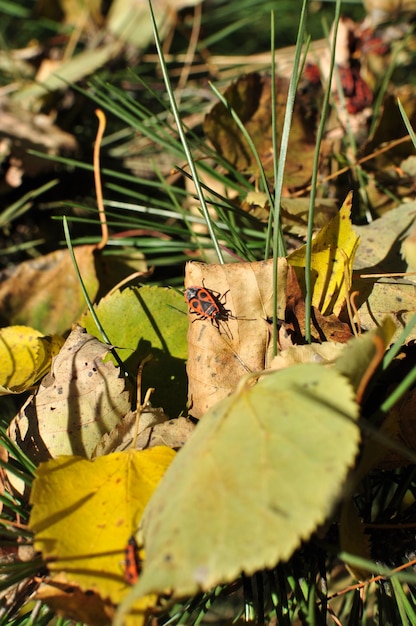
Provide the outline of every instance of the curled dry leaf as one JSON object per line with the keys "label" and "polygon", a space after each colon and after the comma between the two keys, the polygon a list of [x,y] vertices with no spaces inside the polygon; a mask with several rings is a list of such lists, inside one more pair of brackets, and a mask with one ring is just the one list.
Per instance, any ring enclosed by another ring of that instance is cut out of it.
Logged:
{"label": "curled dry leaf", "polygon": [[68,619],[87,624],[90,626],[101,626],[110,624],[114,611],[112,604],[107,600],[105,603],[102,598],[96,593],[89,590],[86,592],[74,585],[70,585],[64,580],[54,579],[52,584],[43,583],[40,587],[36,594],[36,599],[45,603],[54,611]]}
{"label": "curled dry leaf", "polygon": [[125,381],[119,377],[119,370],[110,362],[103,362],[103,358],[110,349],[77,326],[71,333],[60,352],[53,362],[51,374],[44,378],[37,393],[31,397],[11,423],[8,433],[12,440],[17,443],[30,458],[37,463],[62,454],[74,454],[89,457],[103,434],[111,430],[122,416],[130,409],[129,394],[125,387]]}
{"label": "curled dry leaf", "polygon": [[[229,105],[239,117],[254,144],[267,176],[273,176],[273,157],[272,97],[271,80],[269,76],[262,76],[257,73],[251,73],[241,77],[226,89],[224,96]],[[234,121],[228,108],[219,101],[207,115],[204,122],[204,131],[218,153],[240,171],[248,171],[257,175],[259,170],[257,162],[247,141]],[[307,183],[310,177],[316,144],[314,126],[307,114],[300,98],[296,98],[293,112],[290,141],[286,163],[284,184],[288,187],[299,187]],[[276,76],[276,120],[278,136],[282,131],[286,107],[289,81],[286,77]]]}
{"label": "curled dry leaf", "polygon": [[111,452],[125,450],[131,447],[137,430],[138,435],[146,431],[155,427],[159,424],[165,422],[168,418],[163,409],[146,406],[144,410],[138,415],[138,411],[129,411],[116,425],[110,432],[104,435],[94,451],[92,457],[102,456]]}
{"label": "curled dry leaf", "polygon": [[[224,309],[229,312],[224,320],[220,320],[218,325],[208,317],[201,317],[189,311],[188,349],[189,353],[187,370],[189,382],[189,392],[188,397],[191,416],[199,418],[214,404],[231,393],[243,376],[254,371],[262,371],[267,367],[270,359],[270,334],[265,320],[273,315],[273,282],[272,278],[273,266],[271,261],[266,262],[211,265],[197,263],[188,263],[186,267],[185,287],[204,287],[218,297],[223,296]],[[278,303],[278,315],[283,318],[286,304],[285,295],[286,271],[287,267],[285,259],[279,259],[278,292],[281,296]]]}
{"label": "curled dry leaf", "polygon": [[182,448],[195,428],[195,423],[188,419],[183,417],[179,417],[162,423],[157,424],[153,427],[146,428],[138,437],[136,445],[136,449],[152,448],[158,446],[166,446],[175,450]]}
{"label": "curled dry leaf", "polygon": [[[312,285],[312,304],[324,315],[334,314],[338,315],[343,307],[349,286],[345,282],[346,271],[351,275],[354,258],[359,239],[352,228],[351,220],[352,192],[350,192],[337,215],[317,234],[312,243],[311,273]],[[288,262],[295,270],[304,294],[305,291],[306,244],[289,255]]]}
{"label": "curled dry leaf", "polygon": [[[286,309],[285,320],[292,328],[291,338],[293,343],[297,345],[304,343],[306,330],[306,304],[294,268],[289,266],[288,269],[286,291],[287,304]],[[312,307],[311,324],[311,336],[313,341],[318,342],[327,341],[339,343],[345,343],[353,336],[349,325],[345,322],[341,322],[337,316],[333,314],[323,316],[317,307]]]}

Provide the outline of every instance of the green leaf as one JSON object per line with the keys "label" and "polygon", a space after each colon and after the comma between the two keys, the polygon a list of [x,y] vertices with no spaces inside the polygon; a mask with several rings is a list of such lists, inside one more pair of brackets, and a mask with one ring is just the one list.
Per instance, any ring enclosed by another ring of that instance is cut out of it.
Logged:
{"label": "green leaf", "polygon": [[288,559],[301,541],[307,539],[328,516],[341,493],[344,480],[358,450],[360,435],[356,423],[358,408],[353,399],[353,391],[346,379],[335,371],[316,364],[302,364],[264,376],[254,388],[246,386],[214,407],[204,416],[193,435],[172,463],[144,513],[143,528],[147,559],[142,578],[128,601],[152,591],[161,593],[171,589],[176,596],[193,594],[200,590],[207,590],[219,583],[233,580],[243,571],[249,575],[260,569],[273,567],[278,561]]}
{"label": "green leaf", "polygon": [[[162,406],[169,415],[176,416],[186,408],[186,384],[185,361],[187,357],[186,335],[188,327],[188,322],[186,314],[187,308],[183,295],[166,288],[145,286],[128,288],[121,291],[116,291],[101,299],[95,310],[100,321],[113,346],[115,346],[122,361],[132,376],[136,377],[139,364],[145,358],[151,354],[151,359],[146,365],[143,372],[142,388],[145,392],[148,387],[156,388],[151,398],[153,406]],[[89,313],[82,318],[80,323],[92,334],[100,338],[100,334]]]}

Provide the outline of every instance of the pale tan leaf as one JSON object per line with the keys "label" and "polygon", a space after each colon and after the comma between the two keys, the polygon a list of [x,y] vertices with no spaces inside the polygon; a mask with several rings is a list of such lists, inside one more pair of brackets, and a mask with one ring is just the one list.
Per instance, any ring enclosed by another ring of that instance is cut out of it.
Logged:
{"label": "pale tan leaf", "polygon": [[130,407],[129,394],[125,387],[125,381],[119,377],[119,370],[110,362],[103,362],[103,357],[108,353],[109,347],[103,344],[77,326],[71,334],[53,364],[51,374],[44,378],[36,395],[31,398],[12,422],[9,428],[9,435],[26,453],[33,460],[38,462],[64,454],[74,454],[89,457],[103,434],[110,431],[128,411]]}
{"label": "pale tan leaf", "polygon": [[[191,416],[199,418],[216,402],[225,397],[234,390],[242,377],[248,373],[265,369],[271,357],[270,342],[270,334],[266,320],[273,315],[273,266],[272,261],[252,263],[236,263],[220,265],[208,265],[200,263],[188,263],[186,267],[185,287],[204,287],[223,296],[224,307],[230,314],[228,319],[219,322],[218,326],[208,318],[201,318],[190,310],[188,339],[189,353],[187,370],[189,381],[189,403]],[[286,304],[285,291],[287,264],[283,257],[279,260],[278,291],[278,316],[284,318]]]}

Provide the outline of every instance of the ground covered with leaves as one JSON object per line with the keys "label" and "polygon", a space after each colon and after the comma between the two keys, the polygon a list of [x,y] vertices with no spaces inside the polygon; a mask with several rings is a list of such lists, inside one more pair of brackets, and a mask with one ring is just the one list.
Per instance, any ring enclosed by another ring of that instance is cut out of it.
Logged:
{"label": "ground covered with leaves", "polygon": [[414,2],[357,4],[302,2],[275,5],[213,1],[135,3],[89,1],[2,3],[3,37],[9,48],[0,56],[0,142],[2,159],[0,264],[0,561],[1,625],[81,622],[92,626],[219,623],[377,625],[416,624],[415,526],[416,522],[415,384],[416,292],[415,162]]}

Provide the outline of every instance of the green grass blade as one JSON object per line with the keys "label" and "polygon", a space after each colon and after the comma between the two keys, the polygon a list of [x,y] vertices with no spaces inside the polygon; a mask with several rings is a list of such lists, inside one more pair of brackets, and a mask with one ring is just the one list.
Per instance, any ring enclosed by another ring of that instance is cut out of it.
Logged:
{"label": "green grass blade", "polygon": [[[280,152],[277,156],[277,146],[274,142],[274,159],[278,162],[277,169],[275,173],[275,188],[274,201],[269,204],[273,208],[270,215],[270,219],[273,226],[273,282],[274,288],[273,311],[273,354],[276,355],[278,347],[277,326],[278,280],[278,256],[286,256],[285,244],[283,240],[280,215],[280,211],[283,183],[284,170],[287,156],[289,137],[299,77],[299,71],[306,25],[307,8],[308,0],[303,0],[299,23],[292,73],[289,84],[287,100],[280,144]],[[274,94],[274,105],[272,109],[274,117],[276,117],[276,94]],[[272,124],[276,130],[276,119]],[[276,77],[273,73],[273,83]]]}
{"label": "green grass blade", "polygon": [[0,228],[1,228],[26,212],[32,207],[32,201],[50,189],[58,184],[59,180],[55,179],[43,185],[37,189],[28,192],[7,208],[0,213]]}
{"label": "green grass blade", "polygon": [[412,369],[398,385],[385,401],[381,404],[380,409],[381,412],[386,413],[390,410],[403,395],[416,381],[416,366],[412,368]]}
{"label": "green grass blade", "polygon": [[411,125],[410,121],[400,100],[399,98],[398,101],[398,106],[407,130],[412,140],[414,146],[416,149],[416,135]]}
{"label": "green grass blade", "polygon": [[124,366],[122,361],[112,345],[110,340],[108,337],[97,316],[81,275],[79,269],[74,252],[68,226],[67,218],[64,215],[63,223],[65,238],[73,265],[82,291],[88,308],[91,315],[105,343],[111,348],[110,350],[121,370],[124,371]]}
{"label": "green grass blade", "polygon": [[196,189],[198,197],[207,227],[217,256],[220,263],[224,263],[222,253],[214,230],[212,221],[199,180],[199,178],[194,160],[188,144],[184,129],[177,105],[168,73],[167,66],[164,60],[161,42],[159,36],[153,11],[151,0],[148,0],[149,7],[156,46],[161,66],[162,72],[170,103],[171,109],[178,131],[181,142],[186,156]]}
{"label": "green grass blade", "polygon": [[319,170],[319,162],[320,148],[324,132],[331,90],[331,85],[335,62],[335,56],[337,35],[337,31],[341,13],[341,6],[342,0],[336,0],[334,24],[334,38],[331,51],[330,68],[328,79],[328,83],[325,91],[320,120],[318,128],[311,183],[311,192],[308,216],[308,228],[306,250],[305,284],[306,288],[305,301],[305,339],[307,343],[311,343],[311,322],[312,300],[312,285],[311,266],[314,211]]}

